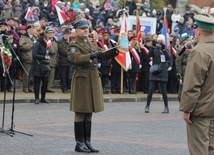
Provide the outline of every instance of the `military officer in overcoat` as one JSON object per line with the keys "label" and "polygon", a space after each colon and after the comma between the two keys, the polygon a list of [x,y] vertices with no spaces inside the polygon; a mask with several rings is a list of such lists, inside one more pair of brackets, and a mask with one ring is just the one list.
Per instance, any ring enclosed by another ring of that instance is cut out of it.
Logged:
{"label": "military officer in overcoat", "polygon": [[184,77],[184,81],[180,104],[180,110],[183,111],[183,118],[186,123],[187,129],[187,136],[188,144],[190,155],[214,155],[214,90],[214,82],[213,84],[214,71],[214,17],[201,15],[196,15],[194,16],[196,27],[196,32],[195,30],[197,44],[194,49],[190,52],[188,62],[186,68],[186,72]]}
{"label": "military officer in overcoat", "polygon": [[71,99],[70,110],[75,112],[74,128],[76,144],[75,151],[88,153],[93,152],[100,152],[91,146],[91,136],[92,114],[94,112],[100,112],[104,110],[104,104],[102,87],[100,74],[98,70],[98,59],[110,59],[114,57],[119,53],[115,50],[105,52],[101,52],[101,48],[100,48],[93,42],[89,41],[88,37],[89,35],[89,27],[87,21],[81,19],[77,19],[73,26],[76,30],[77,36],[75,40],[71,42],[68,46],[68,58],[75,66],[75,71],[73,75],[73,79],[71,85]]}

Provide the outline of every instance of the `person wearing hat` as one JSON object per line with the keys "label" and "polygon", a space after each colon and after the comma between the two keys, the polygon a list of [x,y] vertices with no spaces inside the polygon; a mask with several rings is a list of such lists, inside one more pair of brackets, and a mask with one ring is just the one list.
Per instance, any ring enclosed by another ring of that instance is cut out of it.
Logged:
{"label": "person wearing hat", "polygon": [[52,91],[52,87],[54,80],[56,67],[58,60],[58,43],[57,45],[58,40],[56,36],[55,38],[55,31],[52,27],[48,26],[50,27],[46,27],[45,32],[49,36],[49,40],[51,43],[51,44],[47,46],[48,54],[49,52],[50,62],[50,67],[51,69],[48,75],[48,79],[47,92],[54,93],[53,89]]}
{"label": "person wearing hat", "polygon": [[72,81],[71,88],[71,99],[70,110],[75,112],[74,127],[75,136],[76,144],[75,151],[88,153],[93,152],[99,152],[99,150],[93,148],[91,144],[91,137],[92,115],[93,112],[100,112],[104,110],[103,97],[102,87],[100,75],[98,69],[98,59],[110,59],[119,54],[116,50],[110,50],[103,53],[99,47],[95,43],[90,41],[88,37],[89,37],[89,26],[86,20],[77,18],[73,25],[76,30],[77,36],[75,40],[69,44],[68,49],[68,58],[71,63],[75,65],[75,70]]}
{"label": "person wearing hat", "polygon": [[163,98],[164,102],[164,109],[162,113],[169,113],[168,101],[167,90],[166,92],[166,87],[168,80],[168,69],[169,65],[168,64],[168,60],[170,60],[170,56],[169,55],[168,50],[165,45],[165,36],[161,34],[158,36],[156,44],[152,45],[154,46],[150,48],[148,55],[149,58],[153,58],[152,59],[153,62],[151,68],[150,66],[149,85],[149,91],[147,97],[147,103],[145,109],[145,113],[149,113],[149,109],[152,98],[152,96],[157,87],[158,83],[159,84]]}
{"label": "person wearing hat", "polygon": [[71,32],[67,27],[63,32],[63,37],[62,39],[58,41],[58,53],[59,63],[59,67],[60,73],[59,71],[60,82],[60,86],[62,93],[68,93],[69,89],[70,91],[70,87],[71,81],[69,79],[69,69],[71,65],[71,64],[68,60],[67,48],[70,42],[71,42],[70,35],[71,37]]}
{"label": "person wearing hat", "polygon": [[24,72],[23,79],[23,92],[27,93],[29,92],[33,92],[33,78],[31,70],[32,56],[32,48],[33,44],[36,40],[37,38],[33,35],[35,35],[35,32],[33,26],[27,26],[26,31],[28,32],[25,34],[21,35],[21,37],[19,41],[20,52],[20,56],[24,67],[29,75],[29,76],[25,73]]}
{"label": "person wearing hat", "polygon": [[7,23],[5,22],[0,22],[0,33],[2,34],[6,34],[7,32]]}
{"label": "person wearing hat", "polygon": [[142,66],[141,63],[139,54],[140,54],[139,52],[140,50],[137,44],[137,35],[136,37],[135,35],[130,38],[129,50],[131,58],[131,67],[128,71],[128,75],[129,89],[129,94],[136,94],[136,81],[137,73],[140,73],[140,70]]}
{"label": "person wearing hat", "polygon": [[183,113],[183,118],[186,123],[188,147],[191,155],[201,154],[206,155],[204,154],[210,155],[214,154],[214,103],[214,85],[213,81],[214,73],[214,35],[214,18],[210,15],[196,15],[194,16],[196,28],[195,32],[197,45],[195,47],[190,53],[186,69],[180,103],[180,109]]}

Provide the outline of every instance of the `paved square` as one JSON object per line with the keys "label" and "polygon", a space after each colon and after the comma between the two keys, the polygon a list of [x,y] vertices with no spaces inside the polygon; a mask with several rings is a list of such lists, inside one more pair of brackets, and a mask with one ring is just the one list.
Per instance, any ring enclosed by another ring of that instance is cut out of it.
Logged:
{"label": "paved square", "polygon": [[[181,118],[182,113],[178,111],[179,103],[176,101],[169,101],[170,114],[161,114],[163,107],[163,102],[151,102],[150,113],[144,113],[145,102],[135,102],[105,103],[105,111],[97,114],[93,114],[92,137],[92,143],[94,147],[99,149],[100,151],[99,155],[188,155],[188,150],[186,142],[186,135],[185,124]],[[80,155],[74,151],[75,144],[73,126],[74,113],[69,111],[69,103],[60,103],[42,104],[36,105],[32,103],[15,104],[15,115],[14,120],[15,126],[14,130],[34,135],[32,137],[17,133],[12,137],[4,134],[0,134],[0,155]],[[10,128],[11,110],[12,104],[6,104],[5,128]],[[0,112],[2,117],[2,109],[3,105],[0,105]],[[2,123],[1,118],[0,119],[0,123]]]}

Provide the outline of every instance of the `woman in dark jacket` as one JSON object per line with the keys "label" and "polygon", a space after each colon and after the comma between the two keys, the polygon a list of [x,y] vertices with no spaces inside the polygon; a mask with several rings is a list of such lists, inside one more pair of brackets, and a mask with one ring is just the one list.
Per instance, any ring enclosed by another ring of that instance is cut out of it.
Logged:
{"label": "woman in dark jacket", "polygon": [[34,90],[35,100],[35,104],[39,104],[40,100],[39,99],[39,94],[40,84],[42,80],[41,93],[41,103],[49,103],[49,101],[45,99],[46,91],[47,91],[48,77],[48,72],[43,73],[41,69],[40,65],[49,65],[49,62],[50,58],[46,49],[46,44],[49,39],[48,35],[44,33],[39,35],[42,36],[33,44],[32,49],[33,62],[32,63],[33,66],[32,73],[34,77]]}
{"label": "woman in dark jacket", "polygon": [[157,41],[156,45],[155,45],[151,48],[150,49],[148,56],[151,57],[152,57],[153,62],[152,66],[153,65],[159,65],[160,67],[160,72],[154,74],[154,73],[151,72],[152,65],[150,70],[149,83],[149,90],[147,98],[147,104],[145,108],[145,112],[148,113],[149,113],[149,108],[153,93],[157,87],[158,83],[159,85],[161,90],[162,96],[163,94],[164,103],[165,107],[163,112],[161,113],[169,113],[168,102],[168,98],[166,89],[166,85],[168,80],[168,64],[167,60],[171,59],[170,58],[168,51],[165,46],[164,44],[165,40],[165,38],[163,35],[159,35]]}

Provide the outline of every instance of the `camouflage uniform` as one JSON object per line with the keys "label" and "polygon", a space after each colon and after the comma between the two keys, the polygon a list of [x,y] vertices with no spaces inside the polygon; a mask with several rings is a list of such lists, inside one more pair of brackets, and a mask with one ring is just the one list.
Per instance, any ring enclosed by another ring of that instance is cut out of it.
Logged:
{"label": "camouflage uniform", "polygon": [[177,75],[180,82],[179,83],[178,98],[180,102],[180,98],[183,87],[183,81],[185,73],[187,63],[189,55],[189,51],[187,49],[181,56],[177,56],[176,61],[176,63]]}

